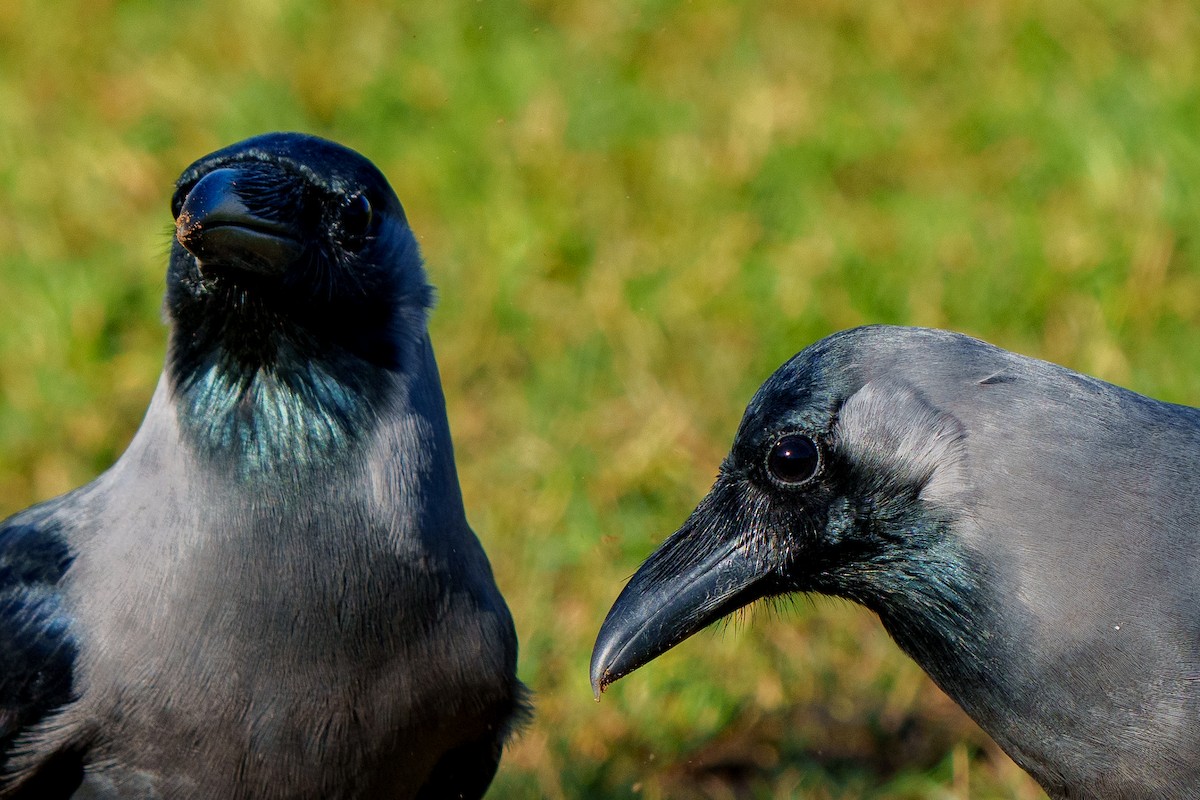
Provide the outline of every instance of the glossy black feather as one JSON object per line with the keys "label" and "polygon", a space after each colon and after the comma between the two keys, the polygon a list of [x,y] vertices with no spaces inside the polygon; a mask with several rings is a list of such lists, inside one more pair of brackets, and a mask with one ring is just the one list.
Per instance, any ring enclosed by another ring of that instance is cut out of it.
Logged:
{"label": "glossy black feather", "polygon": [[22,730],[36,723],[71,698],[72,669],[76,651],[71,619],[63,604],[59,583],[71,562],[69,547],[52,517],[43,517],[37,522],[8,521],[0,526],[0,644],[0,748],[0,771],[4,764],[6,754]]}

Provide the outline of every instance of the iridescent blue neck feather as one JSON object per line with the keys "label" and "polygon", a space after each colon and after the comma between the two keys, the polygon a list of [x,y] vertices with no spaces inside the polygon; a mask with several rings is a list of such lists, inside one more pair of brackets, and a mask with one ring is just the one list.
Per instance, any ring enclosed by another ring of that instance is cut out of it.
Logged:
{"label": "iridescent blue neck feather", "polygon": [[173,386],[178,395],[177,418],[190,443],[199,453],[232,469],[241,477],[269,474],[302,474],[314,468],[341,462],[373,427],[378,405],[382,402],[388,379],[385,371],[344,355],[335,359],[307,360],[296,353],[282,353],[278,363],[250,369],[215,356],[200,363],[187,376],[178,376]]}

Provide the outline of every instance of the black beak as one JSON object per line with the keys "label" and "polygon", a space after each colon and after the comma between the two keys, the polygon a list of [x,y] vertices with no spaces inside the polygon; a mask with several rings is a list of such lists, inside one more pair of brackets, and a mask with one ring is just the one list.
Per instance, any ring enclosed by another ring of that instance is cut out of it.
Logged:
{"label": "black beak", "polygon": [[238,183],[245,177],[237,168],[221,168],[206,174],[189,191],[176,220],[176,240],[203,264],[217,263],[267,275],[280,275],[301,255],[303,248],[296,231],[291,225],[262,217],[252,212],[238,191]]}
{"label": "black beak", "polygon": [[639,668],[716,620],[756,600],[773,593],[776,586],[773,568],[753,552],[750,532],[736,510],[735,487],[719,483],[682,526],[647,559],[619,595],[598,633],[590,668],[591,683],[597,699],[608,685]]}

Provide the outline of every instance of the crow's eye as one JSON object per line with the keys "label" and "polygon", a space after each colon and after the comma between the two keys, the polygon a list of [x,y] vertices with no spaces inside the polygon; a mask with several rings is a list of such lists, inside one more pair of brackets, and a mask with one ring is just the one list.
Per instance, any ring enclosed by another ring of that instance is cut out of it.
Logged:
{"label": "crow's eye", "polygon": [[374,217],[371,203],[365,194],[357,193],[347,198],[343,204],[342,213],[342,225],[345,232],[352,237],[360,237],[365,235],[370,228]]}
{"label": "crow's eye", "polygon": [[792,487],[805,483],[815,475],[820,465],[820,454],[815,442],[810,438],[801,434],[791,433],[783,436],[773,445],[768,455],[766,464],[767,470],[772,479],[783,486]]}

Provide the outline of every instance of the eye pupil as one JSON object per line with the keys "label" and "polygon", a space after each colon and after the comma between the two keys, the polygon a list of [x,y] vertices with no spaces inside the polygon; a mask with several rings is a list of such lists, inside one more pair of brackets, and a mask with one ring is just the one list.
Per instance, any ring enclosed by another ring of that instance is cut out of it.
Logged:
{"label": "eye pupil", "polygon": [[767,468],[772,478],[782,484],[793,485],[804,483],[815,475],[820,462],[819,452],[813,440],[801,434],[787,434],[779,439],[772,448],[767,458]]}
{"label": "eye pupil", "polygon": [[365,234],[369,229],[373,220],[373,210],[369,200],[364,193],[357,193],[348,198],[344,204],[342,213],[344,229],[353,236],[360,236]]}

